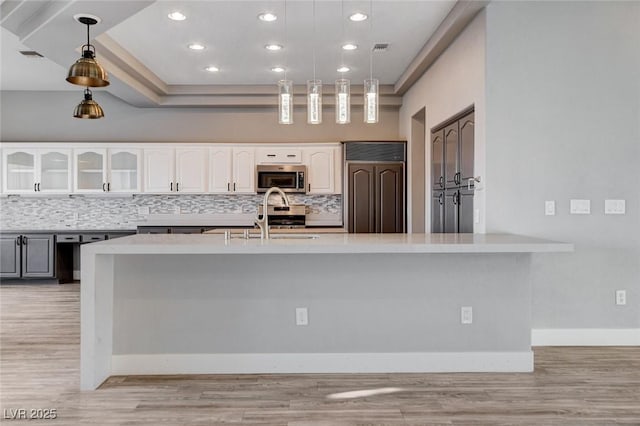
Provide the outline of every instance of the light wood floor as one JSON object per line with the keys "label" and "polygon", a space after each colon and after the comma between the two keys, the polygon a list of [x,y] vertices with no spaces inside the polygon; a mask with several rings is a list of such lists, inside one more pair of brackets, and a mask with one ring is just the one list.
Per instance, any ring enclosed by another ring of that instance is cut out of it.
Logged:
{"label": "light wood floor", "polygon": [[[4,417],[8,409],[57,408],[58,418],[54,421],[4,421],[11,423],[83,425],[140,424],[163,424],[208,425],[221,423],[287,425],[405,424],[528,425],[575,425],[640,424],[640,347],[612,348],[535,348],[536,372],[531,374],[412,374],[240,375],[113,377],[97,391],[79,392],[79,285],[0,286],[1,310],[0,406]],[[387,392],[378,395],[362,396],[341,393],[372,389]]]}

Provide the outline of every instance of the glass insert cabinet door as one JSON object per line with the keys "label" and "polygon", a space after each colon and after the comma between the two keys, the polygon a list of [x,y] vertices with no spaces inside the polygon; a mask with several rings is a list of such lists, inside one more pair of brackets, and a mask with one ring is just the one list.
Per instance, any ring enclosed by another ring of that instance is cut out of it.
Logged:
{"label": "glass insert cabinet door", "polygon": [[74,188],[76,192],[107,192],[106,165],[106,149],[97,149],[95,150],[83,150],[74,152],[74,156],[76,175]]}
{"label": "glass insert cabinet door", "polygon": [[71,160],[70,151],[41,151],[39,158],[40,168],[39,166],[40,176],[37,188],[38,192],[63,193],[71,192]]}
{"label": "glass insert cabinet door", "polygon": [[3,161],[5,174],[3,179],[4,183],[4,192],[11,193],[31,193],[36,192],[37,187],[36,164],[37,152],[34,150],[5,150],[3,153]]}
{"label": "glass insert cabinet door", "polygon": [[110,173],[108,184],[108,190],[112,192],[139,192],[141,189],[141,176],[140,171],[141,167],[141,155],[139,150],[109,150],[110,165],[109,169]]}

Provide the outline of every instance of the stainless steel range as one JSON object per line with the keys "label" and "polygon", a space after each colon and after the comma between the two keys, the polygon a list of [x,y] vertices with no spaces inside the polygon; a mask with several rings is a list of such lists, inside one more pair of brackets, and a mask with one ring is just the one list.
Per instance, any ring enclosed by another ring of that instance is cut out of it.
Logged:
{"label": "stainless steel range", "polygon": [[[268,207],[268,224],[272,229],[295,228],[305,228],[306,209],[306,205],[302,204],[293,204],[289,206],[273,205],[269,204]],[[261,220],[263,213],[263,205],[258,205],[258,216]]]}

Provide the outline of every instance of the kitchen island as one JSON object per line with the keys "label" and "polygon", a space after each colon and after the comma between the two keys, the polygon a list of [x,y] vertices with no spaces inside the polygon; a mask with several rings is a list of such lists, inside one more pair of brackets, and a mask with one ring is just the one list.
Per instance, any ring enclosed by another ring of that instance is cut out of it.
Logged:
{"label": "kitchen island", "polygon": [[[233,238],[215,235],[138,235],[83,246],[81,296],[81,389],[95,389],[111,375],[136,374],[378,372],[503,371],[533,371],[533,355],[530,345],[531,317],[531,289],[528,272],[532,253],[573,251],[573,245],[513,235],[451,234],[322,234],[313,238],[296,236],[269,240]],[[308,308],[308,325],[296,325],[296,308]],[[461,316],[462,308],[472,307],[472,315]]]}

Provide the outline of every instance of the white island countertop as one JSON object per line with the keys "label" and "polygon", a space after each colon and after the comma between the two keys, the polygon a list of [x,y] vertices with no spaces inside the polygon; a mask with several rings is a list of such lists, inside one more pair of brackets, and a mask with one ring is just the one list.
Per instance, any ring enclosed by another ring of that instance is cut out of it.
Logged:
{"label": "white island countertop", "polygon": [[96,254],[290,254],[405,253],[522,253],[567,252],[573,251],[573,244],[510,234],[318,234],[316,239],[298,238],[282,238],[269,240],[233,238],[225,240],[224,235],[206,234],[140,234],[83,246],[83,252],[90,252]]}

